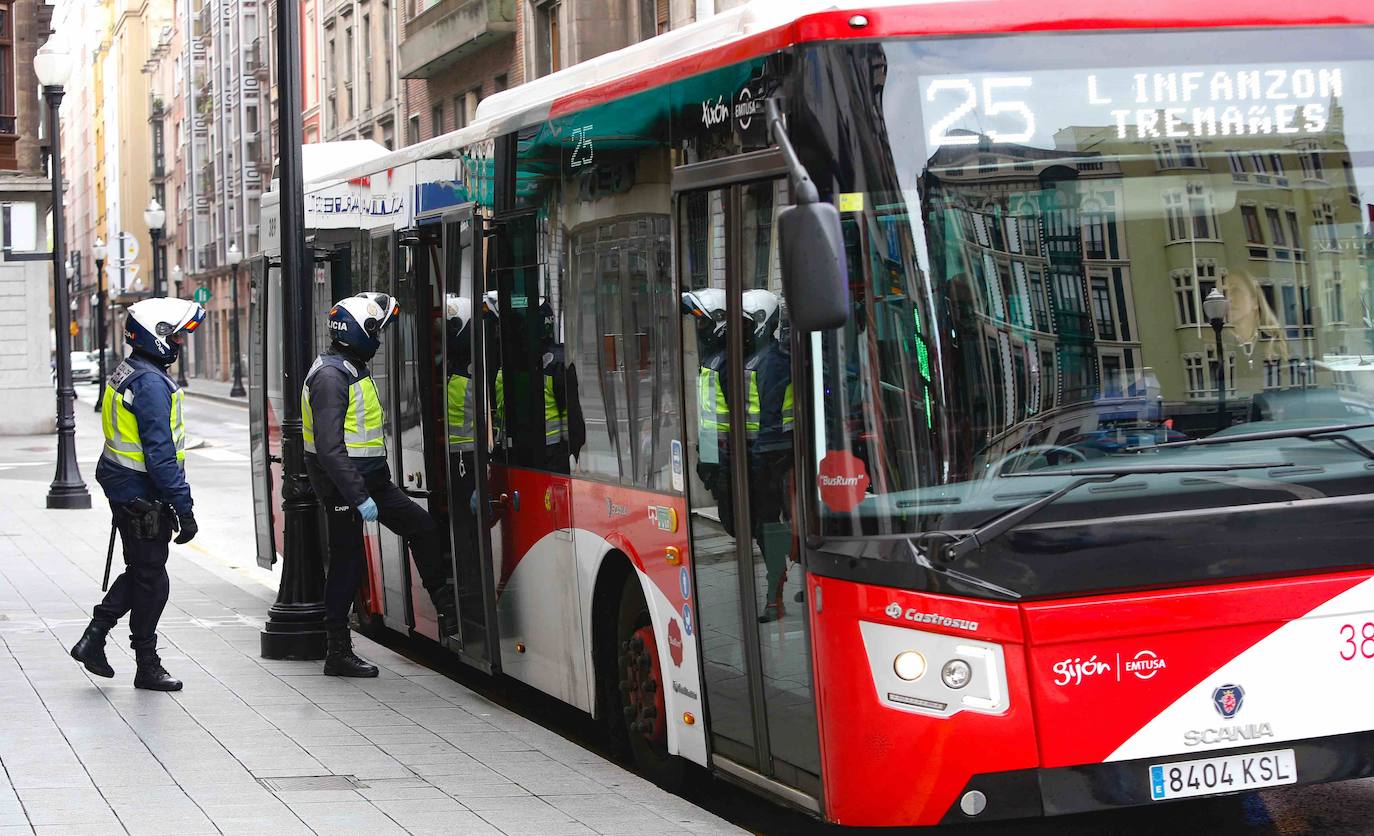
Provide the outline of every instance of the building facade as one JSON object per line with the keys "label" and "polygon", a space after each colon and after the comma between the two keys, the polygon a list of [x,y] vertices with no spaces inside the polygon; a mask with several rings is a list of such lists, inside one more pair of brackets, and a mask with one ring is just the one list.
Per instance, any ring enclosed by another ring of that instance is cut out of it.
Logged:
{"label": "building facade", "polygon": [[323,92],[321,120],[322,136],[326,141],[360,139],[376,141],[391,150],[405,144],[401,138],[402,93],[397,74],[397,15],[394,0],[319,0],[320,78]]}

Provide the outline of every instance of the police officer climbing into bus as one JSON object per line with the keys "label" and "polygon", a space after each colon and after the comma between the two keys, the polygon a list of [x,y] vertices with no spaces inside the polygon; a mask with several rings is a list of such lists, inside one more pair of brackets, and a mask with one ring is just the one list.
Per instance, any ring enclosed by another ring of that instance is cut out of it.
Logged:
{"label": "police officer climbing into bus", "polygon": [[792,550],[793,537],[791,528],[794,408],[789,335],[782,330],[783,313],[777,295],[765,289],[753,289],[742,294],[745,334],[747,411],[746,426],[749,473],[750,520],[753,537],[764,558],[767,575],[764,612],[759,615],[759,622],[771,622],[784,616],[782,589],[786,577],[787,559]]}
{"label": "police officer climbing into bus", "polygon": [[545,468],[551,472],[566,474],[570,472],[570,458],[579,456],[586,439],[585,424],[580,403],[575,367],[567,362],[564,345],[556,339],[556,318],[552,305],[544,299],[539,308],[540,341],[544,419],[545,453]]}
{"label": "police officer climbing into bus", "polygon": [[399,312],[399,306],[387,293],[367,292],[338,301],[328,312],[327,325],[332,341],[330,348],[315,360],[302,387],[302,413],[307,472],[325,515],[329,563],[325,591],[325,617],[327,636],[326,676],[377,677],[378,669],[353,654],[348,618],[364,569],[363,522],[377,521],[406,540],[421,578],[439,615],[441,631],[450,635],[457,621],[453,589],[447,578],[437,526],[429,513],[407,497],[390,479],[384,438],[385,424],[381,401],[367,365],[380,347],[379,333]]}
{"label": "police officer climbing into bus", "polygon": [[192,496],[184,471],[183,393],[165,370],[178,358],[185,334],[194,331],[207,315],[197,303],[174,298],[151,298],[133,304],[127,310],[125,340],[132,352],[108,378],[102,401],[102,422],[105,442],[95,475],[107,496],[122,545],[125,568],[93,611],[92,620],[69,654],[93,673],[106,678],[115,675],[104,651],[107,635],[124,615],[129,614],[130,638],[136,659],[135,688],[163,691],[181,690],[182,682],[168,675],[157,652],[157,625],[170,593],[166,564],[174,531],[176,544],[188,543],[197,533]]}
{"label": "police officer climbing into bus", "polygon": [[730,457],[730,413],[725,373],[727,358],[727,304],[725,290],[718,288],[705,288],[682,293],[681,300],[684,314],[693,317],[696,326],[698,365],[696,380],[698,416],[698,452],[697,475],[706,489],[715,499],[721,525],[729,535],[734,536],[733,507],[729,467]]}

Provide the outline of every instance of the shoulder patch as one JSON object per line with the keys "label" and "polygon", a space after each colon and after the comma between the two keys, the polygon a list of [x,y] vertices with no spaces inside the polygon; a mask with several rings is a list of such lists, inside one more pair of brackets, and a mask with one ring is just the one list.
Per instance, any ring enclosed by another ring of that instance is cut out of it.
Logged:
{"label": "shoulder patch", "polygon": [[108,384],[116,389],[137,371],[126,361],[122,361],[119,365],[109,377]]}

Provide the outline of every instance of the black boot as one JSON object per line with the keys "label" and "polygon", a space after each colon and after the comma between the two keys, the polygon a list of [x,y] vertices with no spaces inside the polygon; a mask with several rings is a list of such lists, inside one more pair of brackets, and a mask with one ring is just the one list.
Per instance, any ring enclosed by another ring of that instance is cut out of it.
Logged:
{"label": "black boot", "polygon": [[110,627],[92,620],[79,640],[71,649],[70,654],[72,658],[82,663],[88,671],[99,676],[109,678],[114,676],[114,671],[107,659],[105,651],[105,643]]}
{"label": "black boot", "polygon": [[141,649],[135,648],[137,667],[134,683],[135,688],[159,691],[179,691],[184,686],[182,682],[170,676],[163,666],[155,648]]}
{"label": "black boot", "polygon": [[379,673],[378,668],[355,655],[352,648],[350,629],[346,626],[329,626],[327,630],[327,653],[323,671],[325,675],[364,678],[377,677]]}
{"label": "black boot", "polygon": [[452,583],[446,583],[438,589],[431,591],[430,596],[436,610],[439,634],[441,638],[457,635],[458,631],[458,618],[456,600]]}

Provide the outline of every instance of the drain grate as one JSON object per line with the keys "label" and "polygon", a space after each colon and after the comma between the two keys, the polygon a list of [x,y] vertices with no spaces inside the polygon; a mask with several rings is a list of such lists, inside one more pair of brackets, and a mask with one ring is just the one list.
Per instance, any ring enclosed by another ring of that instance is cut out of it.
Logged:
{"label": "drain grate", "polygon": [[367,785],[350,775],[324,775],[320,776],[293,776],[266,778],[258,779],[263,786],[274,792],[349,790],[367,788]]}

